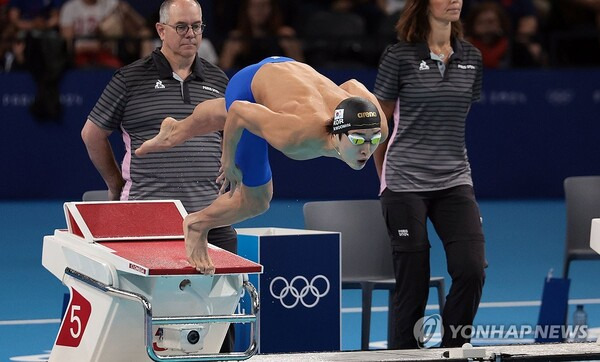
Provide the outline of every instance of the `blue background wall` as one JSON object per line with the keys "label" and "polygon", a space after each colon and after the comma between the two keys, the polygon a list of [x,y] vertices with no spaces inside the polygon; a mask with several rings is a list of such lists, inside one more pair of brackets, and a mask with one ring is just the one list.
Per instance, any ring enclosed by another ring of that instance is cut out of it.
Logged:
{"label": "blue background wall", "polygon": [[[600,173],[600,69],[582,70],[485,71],[482,101],[474,105],[469,116],[467,130],[467,144],[477,195],[484,198],[562,198],[562,180],[568,176]],[[89,159],[79,133],[88,114],[112,75],[112,71],[69,71],[61,82],[62,119],[57,122],[41,122],[30,117],[28,107],[35,95],[35,85],[27,73],[0,74],[0,120],[1,124],[0,145],[3,172],[0,178],[0,199],[78,199],[85,190],[105,187]],[[289,160],[273,149],[271,155],[276,198],[376,198],[378,183],[372,162],[361,172],[353,171],[338,160],[324,158],[301,162]],[[376,70],[320,70],[338,84],[355,77],[372,90]],[[112,141],[115,152],[119,157],[124,153],[120,135],[114,133]]]}

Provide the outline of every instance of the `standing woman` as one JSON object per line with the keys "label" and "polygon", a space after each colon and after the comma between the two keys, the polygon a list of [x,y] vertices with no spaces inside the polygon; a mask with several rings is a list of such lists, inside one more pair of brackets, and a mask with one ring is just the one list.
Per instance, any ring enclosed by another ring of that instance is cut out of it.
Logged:
{"label": "standing woman", "polygon": [[391,348],[416,348],[419,344],[413,331],[418,320],[423,317],[428,297],[430,272],[430,246],[427,233],[427,217],[431,220],[444,246],[448,269],[452,283],[442,315],[444,331],[442,347],[460,346],[469,340],[456,328],[472,325],[480,301],[485,278],[486,263],[481,218],[474,194],[470,168],[465,145],[465,121],[472,102],[477,101],[481,94],[482,61],[480,52],[471,44],[463,40],[460,19],[462,0],[408,0],[396,26],[399,42],[387,48],[381,58],[374,91],[387,118],[393,121],[392,133],[386,146],[380,147],[375,151],[375,161],[381,184],[381,203],[392,245],[396,285],[393,310],[394,325]]}

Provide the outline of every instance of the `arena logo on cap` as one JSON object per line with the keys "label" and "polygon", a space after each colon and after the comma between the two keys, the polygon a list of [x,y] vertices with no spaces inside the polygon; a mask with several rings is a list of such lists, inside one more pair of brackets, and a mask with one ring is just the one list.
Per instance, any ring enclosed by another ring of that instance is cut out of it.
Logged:
{"label": "arena logo on cap", "polygon": [[368,112],[361,112],[357,113],[357,117],[360,118],[373,118],[378,116],[377,113],[377,112],[370,111]]}

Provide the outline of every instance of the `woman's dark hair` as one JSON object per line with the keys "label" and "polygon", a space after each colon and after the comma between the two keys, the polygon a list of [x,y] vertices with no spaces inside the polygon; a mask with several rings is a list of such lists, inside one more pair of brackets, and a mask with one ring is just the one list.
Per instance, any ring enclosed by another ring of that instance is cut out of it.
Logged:
{"label": "woman's dark hair", "polygon": [[[431,31],[428,18],[429,6],[429,0],[407,0],[401,15],[395,27],[398,40],[402,40],[411,43],[426,41]],[[463,34],[462,25],[460,20],[452,22],[451,27],[452,27],[451,34],[452,38],[463,39]]]}

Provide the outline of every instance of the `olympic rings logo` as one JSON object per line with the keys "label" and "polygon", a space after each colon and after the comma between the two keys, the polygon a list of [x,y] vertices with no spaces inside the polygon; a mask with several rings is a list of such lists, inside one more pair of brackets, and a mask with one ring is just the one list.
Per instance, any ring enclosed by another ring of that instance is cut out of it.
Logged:
{"label": "olympic rings logo", "polygon": [[[327,295],[330,289],[330,283],[326,276],[320,275],[315,275],[310,282],[303,276],[296,276],[289,282],[283,277],[279,276],[273,279],[270,284],[270,290],[271,294],[274,298],[279,300],[283,307],[290,309],[295,307],[299,302],[307,308],[311,308],[317,305],[321,298]],[[325,290],[321,292],[315,282],[321,279],[325,282]],[[283,283],[283,289],[282,287],[277,294],[274,290],[274,285],[278,282]],[[313,296],[314,301],[310,302],[311,298],[307,298],[309,302],[305,300],[309,293]],[[289,293],[290,297],[286,298]]]}

